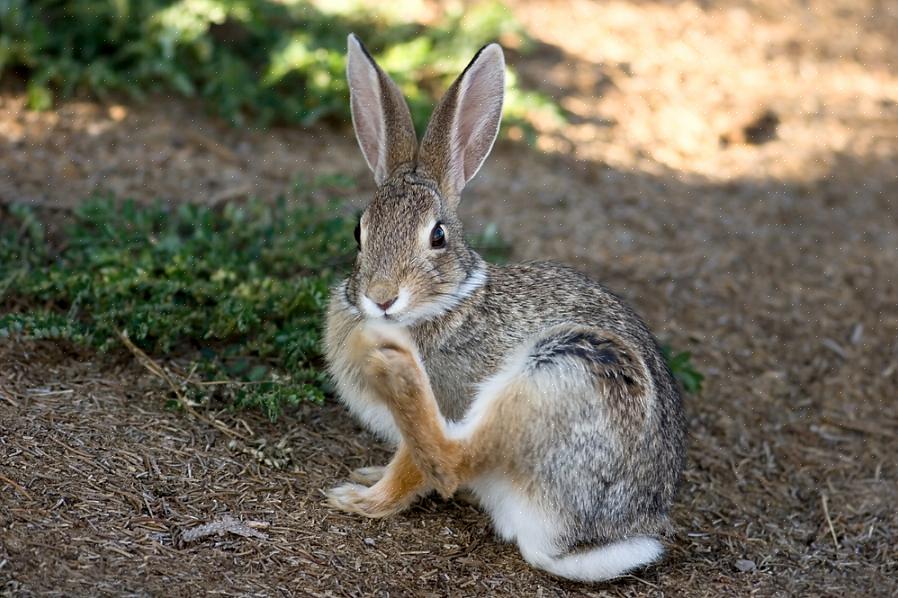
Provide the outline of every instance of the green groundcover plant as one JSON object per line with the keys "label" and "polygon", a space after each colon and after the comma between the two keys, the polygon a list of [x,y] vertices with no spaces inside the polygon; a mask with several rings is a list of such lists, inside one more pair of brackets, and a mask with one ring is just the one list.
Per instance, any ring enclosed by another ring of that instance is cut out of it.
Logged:
{"label": "green groundcover plant", "polygon": [[[140,97],[151,91],[197,97],[233,123],[269,124],[275,122],[309,124],[324,118],[348,122],[348,91],[344,76],[347,33],[353,31],[361,36],[406,93],[416,126],[423,127],[436,98],[480,46],[498,39],[525,51],[533,45],[505,6],[493,1],[448,10],[437,22],[426,26],[406,20],[417,4],[416,0],[376,3],[344,0],[314,1],[300,0],[0,0],[0,76],[17,73],[27,81],[29,107],[36,109],[50,109],[56,97],[68,97],[79,91],[103,98],[115,92]],[[514,69],[510,69],[505,121],[522,124],[527,133],[527,116],[537,110],[561,119],[559,107],[538,93],[520,89]]]}
{"label": "green groundcover plant", "polygon": [[204,387],[205,394],[225,394],[239,406],[257,406],[273,417],[283,405],[324,398],[325,378],[319,363],[319,331],[329,283],[351,257],[351,225],[333,210],[288,207],[286,202],[230,204],[217,209],[192,204],[140,206],[133,202],[92,199],[77,207],[57,247],[43,237],[44,227],[33,212],[20,206],[10,209],[17,226],[3,226],[0,242],[0,295],[10,313],[0,316],[0,336],[63,339],[105,351],[119,345],[119,333],[127,335],[136,346],[154,356],[189,355],[199,378],[233,383]]}
{"label": "green groundcover plant", "polygon": [[[309,184],[300,182],[292,195],[274,202],[250,201],[212,207],[188,203],[147,205],[101,197],[87,200],[64,218],[37,212],[23,205],[0,206],[0,336],[67,341],[103,352],[123,347],[122,334],[140,350],[174,368],[176,362],[184,396],[198,402],[219,401],[224,405],[259,408],[273,418],[287,405],[321,400],[330,392],[321,357],[321,330],[329,286],[350,268],[355,251],[352,233],[358,214],[348,213],[337,197],[352,182],[341,176],[325,176]],[[699,391],[702,379],[686,354],[667,351],[669,365],[688,391]],[[491,261],[503,261],[510,250],[491,225],[470,241]],[[325,187],[336,197],[331,204],[312,207],[308,199],[311,190]]]}
{"label": "green groundcover plant", "polygon": [[[145,205],[99,197],[83,202],[51,235],[41,215],[24,205],[0,206],[0,337],[65,340],[106,352],[121,345],[120,333],[152,357],[187,359],[193,380],[217,383],[184,386],[196,401],[222,397],[238,406],[259,407],[272,418],[287,404],[321,400],[329,389],[321,363],[320,334],[329,286],[351,266],[356,246],[352,234],[356,219],[337,203],[310,208],[301,184],[296,196],[267,203],[257,200],[214,207],[186,203]],[[488,255],[500,259],[508,249],[497,237],[495,227],[489,227],[473,242]],[[350,182],[341,177],[323,177],[313,184],[338,191]]]}

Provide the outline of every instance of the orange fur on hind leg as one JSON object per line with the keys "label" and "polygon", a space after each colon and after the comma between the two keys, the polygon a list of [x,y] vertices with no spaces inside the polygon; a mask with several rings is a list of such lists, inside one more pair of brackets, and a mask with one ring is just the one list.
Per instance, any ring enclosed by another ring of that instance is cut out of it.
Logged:
{"label": "orange fur on hind leg", "polygon": [[385,470],[380,480],[371,487],[350,483],[339,486],[329,491],[327,495],[331,505],[341,510],[360,514],[374,518],[384,517],[402,511],[410,505],[414,499],[426,490],[425,480],[412,457],[409,448],[403,443]]}

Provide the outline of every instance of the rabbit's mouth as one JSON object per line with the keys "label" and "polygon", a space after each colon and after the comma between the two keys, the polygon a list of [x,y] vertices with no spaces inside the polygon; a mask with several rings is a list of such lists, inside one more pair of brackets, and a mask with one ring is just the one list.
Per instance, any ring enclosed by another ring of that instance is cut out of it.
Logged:
{"label": "rabbit's mouth", "polygon": [[[387,321],[406,326],[425,321],[434,320],[458,307],[486,283],[488,279],[487,270],[482,264],[472,270],[452,291],[424,293],[424,298],[413,296],[408,288],[400,286],[394,299],[378,303],[364,292],[353,292],[349,282],[345,280],[342,292],[345,305],[352,313],[362,315],[365,319]],[[351,299],[352,294],[358,298],[355,303]]]}
{"label": "rabbit's mouth", "polygon": [[377,303],[365,294],[361,294],[360,301],[360,307],[365,316],[370,319],[383,319],[397,321],[401,321],[403,312],[407,309],[411,300],[411,294],[407,289],[400,287],[397,296],[393,299],[383,303]]}
{"label": "rabbit's mouth", "polygon": [[470,272],[460,284],[451,292],[441,293],[431,297],[427,300],[413,304],[410,308],[399,311],[389,310],[388,318],[404,325],[409,325],[419,322],[437,319],[458,307],[462,302],[466,300],[486,283],[488,277],[485,267],[481,266]]}

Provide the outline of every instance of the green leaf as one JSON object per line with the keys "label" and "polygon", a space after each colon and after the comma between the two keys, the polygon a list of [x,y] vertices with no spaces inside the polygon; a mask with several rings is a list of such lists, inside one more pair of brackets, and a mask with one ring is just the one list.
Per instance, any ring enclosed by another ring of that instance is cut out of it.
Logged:
{"label": "green leaf", "polygon": [[670,345],[662,345],[661,350],[671,372],[687,392],[695,394],[699,393],[702,389],[704,377],[693,365],[691,359],[691,353],[685,352],[673,353]]}
{"label": "green leaf", "polygon": [[[314,208],[280,201],[274,205],[256,200],[217,207],[185,204],[172,211],[160,204],[146,205],[97,197],[81,203],[68,220],[63,233],[50,242],[43,234],[49,214],[20,205],[10,206],[0,220],[0,308],[15,309],[0,318],[0,335],[64,340],[106,351],[119,346],[118,333],[125,330],[133,343],[152,356],[162,360],[178,357],[194,362],[202,377],[217,384],[193,388],[196,400],[222,399],[236,405],[260,408],[273,418],[284,406],[302,400],[321,400],[326,377],[321,372],[321,329],[328,288],[343,273],[336,263],[348,268],[354,219],[340,216],[334,206]],[[330,188],[352,183],[338,177],[322,179]]]}
{"label": "green leaf", "polygon": [[31,81],[27,87],[27,104],[28,108],[37,111],[42,111],[49,110],[53,105],[53,92],[45,85]]}
{"label": "green leaf", "polygon": [[[483,44],[500,39],[515,38],[515,46],[526,53],[532,46],[526,33],[503,3],[489,0],[447,10],[442,19],[427,27],[409,22],[403,11],[384,3],[336,3],[295,0],[288,2],[248,2],[239,0],[8,0],[0,2],[0,76],[12,68],[28,77],[28,107],[37,110],[48,110],[56,99],[86,91],[101,98],[115,91],[137,98],[162,91],[201,99],[210,109],[238,125],[250,119],[253,124],[292,123],[305,126],[328,117],[349,122],[348,89],[344,76],[346,35],[353,30],[364,39],[407,94],[415,125],[422,129],[437,97]],[[564,117],[553,100],[519,86],[513,69],[509,69],[505,122],[525,123],[523,130],[532,133],[529,121],[538,113]]]}

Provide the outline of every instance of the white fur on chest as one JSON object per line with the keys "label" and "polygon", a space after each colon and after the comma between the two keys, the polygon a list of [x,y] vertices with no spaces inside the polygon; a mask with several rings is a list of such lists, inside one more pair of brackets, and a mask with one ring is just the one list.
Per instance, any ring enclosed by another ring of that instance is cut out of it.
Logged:
{"label": "white fur on chest", "polygon": [[338,380],[337,384],[340,398],[350,411],[363,425],[382,439],[396,445],[400,442],[401,436],[393,417],[387,406],[373,397],[365,390],[350,382],[342,382]]}

